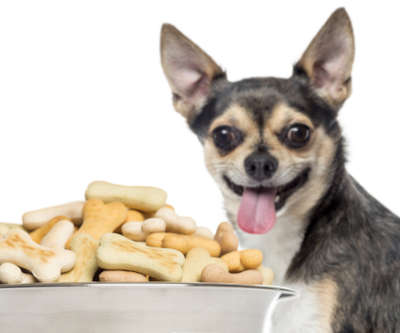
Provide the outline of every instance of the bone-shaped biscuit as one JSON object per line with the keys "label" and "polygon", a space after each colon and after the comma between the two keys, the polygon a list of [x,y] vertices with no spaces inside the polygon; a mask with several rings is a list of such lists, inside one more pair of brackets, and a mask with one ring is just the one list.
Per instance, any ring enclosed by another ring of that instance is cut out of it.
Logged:
{"label": "bone-shaped biscuit", "polygon": [[13,263],[32,272],[37,279],[42,282],[53,282],[57,280],[61,272],[65,272],[72,269],[75,262],[75,254],[71,251],[60,249],[52,249],[41,246],[36,243],[30,238],[29,234],[24,231],[16,229],[9,232],[6,238],[0,241],[0,262],[8,262]]}
{"label": "bone-shaped biscuit", "polygon": [[153,187],[129,186],[117,185],[102,181],[95,181],[88,185],[86,192],[86,199],[100,199],[107,203],[109,202],[118,201],[124,203],[127,207],[145,212],[153,212],[160,208],[165,204],[167,196],[166,192],[161,189]]}
{"label": "bone-shaped biscuit", "polygon": [[110,270],[108,271],[103,271],[99,276],[99,280],[102,282],[148,282],[149,278],[146,276],[142,274],[134,272],[124,271]]}
{"label": "bone-shaped biscuit", "polygon": [[228,273],[228,268],[226,264],[223,260],[219,258],[211,257],[209,253],[206,249],[202,248],[193,248],[187,253],[185,262],[183,268],[183,274],[181,282],[187,282],[185,283],[196,282],[200,282],[202,272],[205,267],[210,264],[217,264],[221,266]]}
{"label": "bone-shaped biscuit", "polygon": [[216,264],[210,264],[205,266],[201,274],[201,281],[204,282],[223,283],[246,284],[263,284],[263,276],[261,272],[257,270],[246,270],[239,273],[230,273],[226,271],[220,266]]}
{"label": "bone-shaped biscuit", "polygon": [[[128,222],[143,222],[145,219],[145,217],[143,213],[136,210],[129,209],[127,213],[127,216],[124,222],[125,225]],[[121,226],[117,228],[114,232],[122,234],[122,224]]]}
{"label": "bone-shaped biscuit", "polygon": [[31,274],[23,273],[21,269],[16,265],[11,263],[4,263],[0,265],[0,281],[1,283],[10,284],[30,284],[35,282],[34,278]]}
{"label": "bone-shaped biscuit", "polygon": [[22,272],[22,278],[20,283],[23,284],[32,284],[36,282],[36,280],[32,274]]}
{"label": "bone-shaped biscuit", "polygon": [[178,216],[172,208],[166,207],[162,207],[155,213],[154,217],[160,218],[165,221],[166,225],[166,231],[175,233],[186,234],[193,234],[196,230],[196,222],[190,217],[182,216]]}
{"label": "bone-shaped biscuit", "polygon": [[111,233],[103,236],[97,251],[97,261],[99,266],[104,269],[117,270],[125,270],[137,272],[151,277],[157,280],[177,282],[181,280],[182,274],[182,266],[185,259],[181,252],[171,249],[166,249],[149,247],[143,243],[132,241],[118,234]]}
{"label": "bone-shaped biscuit", "polygon": [[44,208],[38,210],[27,212],[22,216],[24,227],[28,230],[33,230],[39,228],[55,217],[60,216],[64,216],[74,222],[79,223],[82,221],[82,213],[84,202],[80,201],[76,201],[57,206],[50,207]]}
{"label": "bone-shaped biscuit", "polygon": [[87,234],[81,234],[77,233],[72,239],[70,245],[71,249],[77,254],[76,262],[74,268],[69,272],[61,275],[57,282],[91,282],[98,268],[96,258],[96,252],[98,245],[98,241],[94,239],[94,238]]}
{"label": "bone-shaped biscuit", "polygon": [[75,228],[73,223],[68,220],[61,220],[54,225],[51,229],[43,238],[40,243],[43,246],[51,248],[59,248],[64,249],[67,242],[74,232]]}
{"label": "bone-shaped biscuit", "polygon": [[142,225],[142,231],[147,235],[152,233],[161,232],[165,232],[166,228],[166,224],[165,221],[159,218],[149,218],[144,221]]}
{"label": "bone-shaped biscuit", "polygon": [[263,259],[263,255],[261,251],[257,249],[245,249],[247,250],[236,251],[230,252],[222,256],[221,258],[228,266],[230,272],[235,273],[243,271],[249,269],[257,269],[262,263]]}
{"label": "bone-shaped biscuit", "polygon": [[153,233],[147,236],[146,239],[146,245],[153,247],[162,247],[162,244],[163,240],[167,234],[172,234],[170,233],[163,232],[159,232],[157,233]]}
{"label": "bone-shaped biscuit", "polygon": [[166,226],[165,221],[159,218],[150,218],[142,222],[136,222],[134,221],[125,223],[121,228],[122,234],[126,237],[132,240],[137,241],[145,241],[149,234],[161,232],[165,232]]}
{"label": "bone-shaped biscuit", "polygon": [[98,240],[105,234],[113,231],[119,227],[125,220],[127,215],[127,209],[121,202],[114,202],[107,204],[100,200],[94,199],[86,201],[83,214],[84,220],[80,229],[72,238],[70,244],[71,249],[77,254],[77,261],[73,270],[66,274],[62,275],[58,282],[91,282],[97,269],[96,256],[96,249],[98,244]]}
{"label": "bone-shaped biscuit", "polygon": [[223,222],[218,226],[214,239],[220,244],[221,248],[221,254],[224,254],[237,250],[239,244],[239,240],[235,233],[233,227],[230,223],[226,222]]}
{"label": "bone-shaped biscuit", "polygon": [[45,236],[53,227],[56,224],[60,221],[65,220],[70,220],[64,216],[56,216],[46,223],[39,228],[29,233],[30,236],[35,242],[40,244],[40,243]]}
{"label": "bone-shaped biscuit", "polygon": [[124,236],[134,241],[139,241],[137,242],[143,241],[146,239],[147,235],[144,231],[143,233],[142,226],[143,222],[140,222],[133,221],[125,223],[121,226],[121,231]]}
{"label": "bone-shaped biscuit", "polygon": [[84,207],[83,216],[84,220],[78,232],[79,233],[83,233],[91,235],[94,239],[98,240],[106,233],[112,232],[120,226],[125,221],[128,210],[122,202],[113,202],[106,204],[101,200],[95,199],[91,199],[86,202]]}
{"label": "bone-shaped biscuit", "polygon": [[129,222],[133,221],[137,222],[141,221],[142,223],[145,219],[143,213],[139,212],[140,211],[130,209],[127,213],[127,216],[124,222]]}
{"label": "bone-shaped biscuit", "polygon": [[169,248],[178,250],[185,254],[193,248],[204,248],[209,252],[211,256],[216,257],[220,255],[221,248],[218,242],[214,240],[198,236],[188,235],[184,235],[171,233],[167,233],[162,241],[162,248]]}

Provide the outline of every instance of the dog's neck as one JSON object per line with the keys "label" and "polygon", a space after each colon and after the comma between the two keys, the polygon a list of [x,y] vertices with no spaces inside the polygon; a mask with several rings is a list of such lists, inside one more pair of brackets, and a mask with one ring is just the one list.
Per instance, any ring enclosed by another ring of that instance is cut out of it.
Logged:
{"label": "dog's neck", "polygon": [[345,168],[345,161],[344,157],[343,146],[340,145],[336,154],[336,161],[339,160],[332,169],[332,176],[326,191],[311,211],[305,223],[305,227],[302,231],[302,241],[300,249],[293,258],[286,274],[286,279],[291,281],[302,280],[309,280],[312,276],[306,271],[309,267],[305,263],[311,259],[318,251],[318,247],[331,238],[330,227],[345,218],[348,213],[344,207],[352,204],[357,207],[360,200],[362,200],[363,195],[358,192],[357,186],[359,186],[351,176],[347,172]]}

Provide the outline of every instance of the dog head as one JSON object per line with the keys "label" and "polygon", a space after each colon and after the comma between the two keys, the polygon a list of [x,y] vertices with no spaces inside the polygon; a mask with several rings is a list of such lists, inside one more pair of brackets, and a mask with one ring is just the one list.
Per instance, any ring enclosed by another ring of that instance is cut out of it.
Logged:
{"label": "dog head", "polygon": [[219,185],[223,194],[228,215],[233,223],[237,223],[242,230],[251,233],[265,233],[273,227],[277,216],[287,214],[303,219],[323,195],[332,181],[334,167],[338,164],[342,147],[341,131],[337,121],[338,111],[351,92],[351,70],[354,57],[354,40],[350,19],[344,9],[338,9],[331,16],[312,41],[294,68],[293,74],[289,79],[271,78],[252,78],[234,82],[228,80],[225,72],[201,49],[171,25],[164,25],[161,34],[161,58],[163,68],[173,93],[173,102],[176,110],[185,117],[190,127],[203,144],[207,168]]}

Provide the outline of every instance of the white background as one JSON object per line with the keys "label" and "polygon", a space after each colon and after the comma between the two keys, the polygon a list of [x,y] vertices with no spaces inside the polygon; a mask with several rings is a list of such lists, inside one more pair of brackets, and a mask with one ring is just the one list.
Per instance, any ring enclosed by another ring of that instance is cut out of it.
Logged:
{"label": "white background", "polygon": [[396,2],[330,1],[158,1],[0,1],[0,141],[1,153],[0,176],[0,222],[19,222],[24,211],[83,198],[86,185],[93,180],[102,180],[129,185],[149,185],[163,187],[169,194],[169,201],[182,214],[193,216],[199,224],[213,227],[225,218],[220,194],[204,166],[201,146],[184,121],[172,108],[170,91],[159,64],[159,31],[163,21],[174,24],[202,47],[227,70],[231,81],[252,76],[290,76],[292,66],[333,10],[344,5],[352,18],[356,39],[356,58],[353,77],[353,95],[339,114],[349,142],[349,170],[369,191],[395,212],[400,213],[398,190],[400,186],[398,147],[400,111],[399,100],[400,55],[399,42],[400,22]]}

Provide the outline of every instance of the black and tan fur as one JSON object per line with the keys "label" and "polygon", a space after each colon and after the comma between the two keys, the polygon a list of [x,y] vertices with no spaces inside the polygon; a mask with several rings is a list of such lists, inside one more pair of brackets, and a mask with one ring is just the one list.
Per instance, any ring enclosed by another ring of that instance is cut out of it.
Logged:
{"label": "black and tan fur", "polygon": [[[305,180],[287,199],[270,236],[252,236],[241,234],[244,241],[251,245],[257,244],[265,249],[267,264],[277,271],[277,283],[293,286],[301,286],[302,290],[298,306],[283,308],[284,324],[276,323],[276,332],[331,332],[340,333],[363,332],[400,332],[400,220],[364,190],[345,170],[345,144],[337,117],[338,111],[351,92],[351,72],[354,56],[354,40],[350,20],[344,9],[338,9],[327,21],[296,64],[292,75],[289,79],[271,78],[251,78],[236,82],[228,81],[226,73],[203,51],[171,25],[163,25],[161,47],[162,65],[173,92],[174,106],[187,120],[190,127],[203,144],[207,168],[219,185],[224,196],[226,211],[234,226],[241,196],[228,185],[226,177],[238,187],[279,187],[305,173]],[[260,182],[248,178],[243,165],[246,158],[255,151],[272,157],[278,166],[274,176]],[[213,142],[212,134],[214,129],[223,125],[238,128],[244,137],[239,145],[229,153],[220,151]],[[290,149],[281,138],[285,129],[293,123],[305,124],[311,129],[310,141],[300,149]]]}

